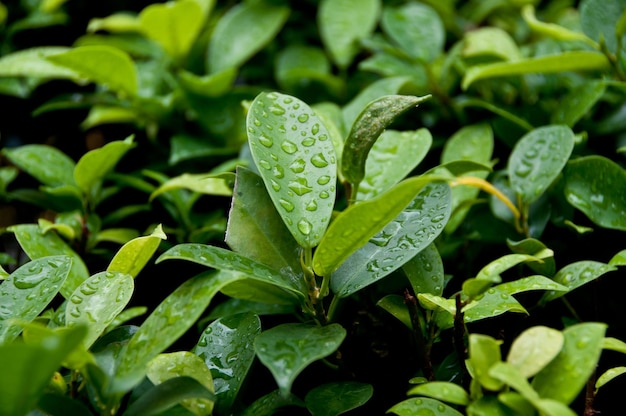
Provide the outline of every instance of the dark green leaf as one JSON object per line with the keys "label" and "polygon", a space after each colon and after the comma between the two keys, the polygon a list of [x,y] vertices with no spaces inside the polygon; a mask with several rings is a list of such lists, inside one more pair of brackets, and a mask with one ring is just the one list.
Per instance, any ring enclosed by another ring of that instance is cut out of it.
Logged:
{"label": "dark green leaf", "polygon": [[[606,45],[608,50],[613,53],[616,53],[618,48],[618,40],[616,34],[616,27],[619,19],[626,8],[626,1],[622,0],[582,0],[579,6],[581,28],[587,36],[599,42],[602,40]],[[625,46],[622,42],[621,47]]]}
{"label": "dark green leaf", "polygon": [[591,81],[581,83],[578,87],[574,88],[569,94],[561,99],[558,107],[551,117],[551,123],[556,124],[563,124],[572,127],[582,118],[586,115],[590,113],[591,108],[596,104],[603,95],[606,89],[606,82],[599,80],[589,80]]}
{"label": "dark green leaf", "polygon": [[4,149],[3,152],[11,162],[32,176],[43,184],[52,187],[67,185],[75,185],[73,174],[75,166],[74,162],[67,156],[59,150],[51,146],[34,144],[21,146],[13,149]]}
{"label": "dark green leaf", "polygon": [[390,294],[385,296],[375,304],[380,307],[392,315],[405,325],[407,328],[412,329],[413,327],[410,314],[404,299],[401,295]]}
{"label": "dark green leaf", "polygon": [[[569,289],[569,291],[573,290],[596,279],[606,273],[617,270],[616,267],[604,263],[592,261],[579,261],[563,267],[554,277],[553,280]],[[542,302],[546,302],[557,298],[564,295],[567,292],[559,291],[560,292],[550,291],[543,295]]]}
{"label": "dark green leaf", "polygon": [[313,416],[336,416],[344,413],[361,406],[367,402],[371,397],[373,393],[373,387],[369,384],[348,381],[344,382],[337,382],[325,384],[316,387],[307,393],[305,400],[306,406]]}
{"label": "dark green leaf", "polygon": [[276,413],[278,409],[291,406],[300,407],[305,407],[304,403],[299,398],[292,394],[285,398],[281,391],[275,390],[258,399],[249,406],[243,411],[242,416],[272,416]]}
{"label": "dark green leaf", "polygon": [[442,260],[435,244],[431,243],[410,260],[403,265],[403,269],[410,283],[415,294],[426,293],[441,296],[443,292],[444,284],[444,269]]}

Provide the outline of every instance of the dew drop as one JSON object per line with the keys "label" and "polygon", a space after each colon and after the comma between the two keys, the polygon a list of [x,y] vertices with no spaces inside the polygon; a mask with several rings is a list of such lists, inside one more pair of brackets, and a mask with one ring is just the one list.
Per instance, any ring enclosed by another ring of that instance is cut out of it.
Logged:
{"label": "dew drop", "polygon": [[279,191],[281,188],[280,184],[274,180],[272,178],[271,183],[272,189],[275,191]]}
{"label": "dew drop", "polygon": [[261,121],[259,119],[255,118],[253,122],[255,126],[259,127],[260,126],[262,125]]}
{"label": "dew drop", "polygon": [[330,196],[328,192],[326,191],[321,191],[319,195],[320,198],[325,199],[329,198]]}
{"label": "dew drop", "polygon": [[273,113],[275,115],[281,115],[285,114],[285,109],[279,105],[277,104],[273,104],[273,105],[269,107],[269,111]]}
{"label": "dew drop", "polygon": [[328,166],[328,161],[327,161],[322,153],[318,153],[311,158],[311,162],[315,167],[322,168]]}
{"label": "dew drop", "polygon": [[295,153],[298,149],[295,143],[292,142],[288,140],[285,140],[281,145],[281,147],[284,152],[288,154],[292,154]]}
{"label": "dew drop", "polygon": [[312,199],[308,204],[307,203],[306,210],[311,211],[316,211],[318,207],[316,200]]}
{"label": "dew drop", "polygon": [[319,136],[319,140],[322,141],[326,141],[328,138],[328,136],[324,134],[323,134]]}
{"label": "dew drop", "polygon": [[291,212],[295,209],[294,204],[289,201],[284,199],[280,199],[279,202],[279,203],[287,212]]}
{"label": "dew drop", "polygon": [[320,127],[318,123],[315,123],[312,127],[311,132],[313,135],[317,135]]}
{"label": "dew drop", "polygon": [[271,165],[267,160],[261,159],[258,163],[260,167],[265,168],[263,169],[269,170],[271,169]]}
{"label": "dew drop", "polygon": [[300,104],[298,103],[296,103],[293,105],[293,109],[297,109],[296,110],[300,108]]}
{"label": "dew drop", "polygon": [[308,185],[306,178],[300,177],[299,177],[294,180],[289,182],[288,187],[294,192],[298,195],[301,196],[306,194],[310,192],[312,192],[312,188]]}
{"label": "dew drop", "polygon": [[529,163],[525,161],[522,161],[520,165],[515,169],[515,174],[520,177],[526,177],[532,172],[533,168],[533,166]]}
{"label": "dew drop", "polygon": [[289,104],[293,102],[293,99],[291,97],[288,97],[284,98],[283,102],[286,104]]}
{"label": "dew drop", "polygon": [[300,114],[297,118],[299,122],[304,123],[308,121],[309,117],[309,115],[307,114]]}
{"label": "dew drop", "polygon": [[297,173],[301,173],[305,170],[306,164],[306,162],[302,159],[296,159],[289,167],[292,172]]}
{"label": "dew drop", "polygon": [[270,147],[273,145],[273,140],[264,135],[260,135],[258,138],[258,141],[264,146],[269,148]]}
{"label": "dew drop", "polygon": [[301,141],[302,145],[306,147],[310,147],[314,145],[316,140],[312,137],[308,137],[304,139]]}
{"label": "dew drop", "polygon": [[297,227],[300,232],[304,235],[309,235],[312,229],[312,224],[307,220],[303,218],[298,222]]}
{"label": "dew drop", "polygon": [[324,176],[320,176],[317,180],[317,183],[320,185],[325,185],[329,183],[331,179],[331,177],[326,175],[322,175]]}

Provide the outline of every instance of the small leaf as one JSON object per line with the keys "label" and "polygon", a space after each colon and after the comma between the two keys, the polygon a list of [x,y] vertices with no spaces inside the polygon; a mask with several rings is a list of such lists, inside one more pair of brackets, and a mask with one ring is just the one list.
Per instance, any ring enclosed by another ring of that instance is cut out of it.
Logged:
{"label": "small leaf", "polygon": [[326,127],[308,105],[294,97],[277,93],[262,93],[256,97],[249,110],[247,119],[248,137],[251,152],[270,196],[277,210],[298,244],[307,249],[317,246],[330,221],[336,194],[336,178],[337,174],[335,150]]}
{"label": "small leaf", "polygon": [[377,25],[381,8],[381,0],[322,0],[318,8],[317,21],[322,41],[336,65],[341,68],[347,68],[352,62],[359,50],[359,44],[361,40],[369,37]]}
{"label": "small leaf", "polygon": [[411,319],[408,309],[403,297],[399,295],[391,294],[385,296],[375,304],[380,307],[389,313],[396,318],[405,325],[408,329],[413,329],[413,325]]}
{"label": "small leaf", "polygon": [[610,381],[619,376],[626,373],[626,367],[621,366],[617,367],[611,368],[607,370],[602,374],[598,378],[595,384],[596,391]]}
{"label": "small leaf", "polygon": [[612,266],[626,266],[626,250],[621,250],[621,251],[614,255],[611,259],[608,264]]}
{"label": "small leaf", "polygon": [[603,341],[603,349],[605,349],[619,352],[625,354],[626,354],[626,342],[620,340],[612,337],[606,337]]}
{"label": "small leaf", "polygon": [[515,41],[508,32],[498,27],[481,27],[474,30],[469,31],[464,35],[463,42],[462,56],[466,58],[484,58],[486,57],[499,60],[512,62],[520,60],[522,55]]}
{"label": "small leaf", "polygon": [[564,342],[564,338],[561,332],[544,326],[534,326],[524,331],[513,341],[507,357],[507,362],[517,369],[525,378],[529,378],[533,376],[546,366],[561,350]]}
{"label": "small leaf", "polygon": [[501,290],[496,286],[489,289],[476,300],[475,303],[471,303],[464,308],[465,316],[465,322],[472,322],[497,316],[507,312],[512,312],[528,314],[525,308],[512,296]]}
{"label": "small leaf", "polygon": [[224,196],[232,196],[232,189],[228,184],[228,180],[219,175],[201,174],[194,174],[184,173],[165,182],[150,195],[150,201],[164,193],[179,189],[185,189],[207,195]]}
{"label": "small leaf", "polygon": [[[541,241],[531,238],[527,238],[519,241],[514,241],[508,240],[507,245],[511,250],[513,252],[517,254],[526,254],[538,256],[538,253],[542,252],[545,250],[550,250]],[[535,272],[547,276],[553,276],[556,270],[556,267],[553,252],[549,255],[541,255],[541,261],[533,262],[528,262],[525,264]]]}
{"label": "small leaf", "polygon": [[259,51],[275,37],[286,21],[289,14],[289,8],[272,4],[265,1],[257,1],[238,4],[227,11],[225,15],[221,17],[216,26],[211,37],[208,52],[208,69],[211,74],[217,73],[227,69],[238,67]]}
{"label": "small leaf", "polygon": [[231,88],[236,79],[237,71],[235,68],[229,68],[217,73],[200,77],[190,72],[181,69],[178,74],[181,86],[189,92],[208,97],[218,97],[227,93]]}
{"label": "small leaf", "polygon": [[295,379],[308,365],[317,360],[325,357],[337,350],[346,335],[346,330],[338,324],[332,324],[322,327],[299,324],[283,324],[265,331],[257,336],[254,343],[255,350],[261,362],[270,369],[284,397],[288,395]]}
{"label": "small leaf", "polygon": [[[559,270],[552,280],[566,287],[570,291],[594,280],[608,272],[617,270],[617,268],[604,263],[592,261],[579,261],[568,265]],[[549,291],[543,297],[541,302],[545,302],[553,300],[564,295],[566,292],[559,292]]]}
{"label": "small leaf", "polygon": [[100,31],[106,31],[110,33],[117,33],[134,32],[140,30],[140,26],[136,15],[126,12],[118,12],[102,18],[91,18],[87,26],[87,32],[92,33]]}
{"label": "small leaf", "polygon": [[413,416],[422,414],[435,414],[438,416],[462,416],[462,414],[453,408],[444,404],[438,400],[427,398],[411,398],[396,404],[389,409],[386,413],[393,413],[399,416]]}
{"label": "small leaf", "polygon": [[416,395],[425,396],[444,401],[450,403],[465,406],[469,404],[470,398],[467,392],[460,386],[451,382],[435,381],[424,383],[410,389],[407,393],[409,395]]}
{"label": "small leaf", "polygon": [[305,398],[306,406],[313,416],[336,416],[357,408],[366,403],[373,396],[373,387],[369,384],[357,382],[346,381],[344,382],[335,382],[321,385],[316,387],[308,392]]}
{"label": "small leaf", "polygon": [[119,49],[113,47],[101,45],[95,45],[93,46],[87,46],[77,47],[63,53],[49,56],[46,58],[54,63],[68,68],[77,72],[91,81],[108,86],[111,90],[132,96],[136,95],[138,89],[136,68],[133,61],[127,53]]}
{"label": "small leaf", "polygon": [[158,248],[162,240],[167,238],[162,229],[160,223],[155,229],[150,236],[138,237],[128,242],[122,246],[115,255],[108,266],[107,271],[118,272],[127,274],[134,278],[138,275],[152,257]]}
{"label": "small leaf", "polygon": [[73,174],[75,166],[74,162],[66,155],[52,146],[33,144],[20,146],[12,149],[7,148],[2,151],[11,162],[45,185],[52,187],[67,185],[75,185]]}
{"label": "small leaf", "polygon": [[616,163],[601,156],[589,156],[579,158],[568,163],[565,172],[565,195],[569,203],[587,215],[598,226],[626,231],[626,171]]}
{"label": "small leaf", "polygon": [[489,369],[489,375],[494,378],[513,388],[527,400],[535,405],[539,401],[539,396],[536,391],[535,392],[524,375],[513,365],[507,362],[497,362]]}
{"label": "small leaf", "polygon": [[72,261],[71,257],[65,256],[50,256],[33,260],[21,266],[7,277],[0,285],[0,344],[5,344],[17,337],[23,329],[20,323],[28,323],[35,319],[48,305],[57,294],[69,274]]}
{"label": "small leaf", "polygon": [[443,263],[435,244],[431,243],[410,260],[403,265],[403,269],[410,283],[415,294],[424,293],[441,296],[443,292],[445,278],[444,273]]}
{"label": "small leaf", "polygon": [[275,390],[258,399],[255,401],[242,412],[242,416],[272,416],[276,414],[278,409],[286,407],[299,407],[304,408],[305,406],[303,402],[295,395],[291,394],[285,397],[280,390]]}
{"label": "small leaf", "polygon": [[34,77],[45,78],[68,79],[76,80],[80,77],[75,71],[53,63],[46,59],[47,57],[69,51],[71,48],[56,46],[43,46],[16,51],[5,55],[0,58],[0,76],[5,77]]}
{"label": "small leaf", "polygon": [[596,44],[584,34],[579,32],[573,31],[557,24],[542,22],[536,19],[535,14],[534,6],[530,4],[526,4],[522,9],[522,16],[531,29],[539,34],[553,38],[553,39],[571,41],[582,41],[588,43],[597,48],[597,44]]}
{"label": "small leaf", "polygon": [[115,272],[100,272],[85,280],[73,293],[69,298],[65,311],[65,322],[67,326],[84,324],[88,330],[82,344],[85,349],[89,349],[96,340],[122,311],[130,300],[134,290],[134,283],[131,275]]}
{"label": "small leaf", "polygon": [[601,353],[606,325],[601,323],[583,323],[568,327],[562,332],[565,338],[562,350],[556,357],[533,378],[532,387],[537,391],[540,397],[553,399],[569,405],[579,393],[596,367]]}
{"label": "small leaf", "polygon": [[516,144],[510,155],[507,168],[512,189],[521,198],[524,203],[529,204],[537,200],[548,188],[560,173],[567,162],[573,149],[575,140],[573,132],[567,126],[553,125],[535,129],[521,138]]}
{"label": "small leaf", "polygon": [[558,54],[529,58],[513,62],[506,62],[483,65],[478,65],[470,68],[466,73],[462,81],[462,86],[463,90],[468,89],[470,85],[479,80],[497,77],[521,75],[535,73],[555,73],[569,71],[601,70],[609,67],[609,62],[604,54],[598,52],[586,51],[570,51]]}
{"label": "small leaf", "polygon": [[489,336],[480,334],[470,334],[468,347],[469,351],[468,368],[472,377],[478,381],[480,385],[489,390],[496,391],[502,389],[502,381],[495,378],[490,375],[490,369],[496,364],[501,362],[500,344],[502,343]]}
{"label": "small leaf", "polygon": [[232,406],[251,366],[255,357],[255,353],[252,347],[255,338],[261,331],[261,324],[258,316],[248,313],[224,317],[213,322],[205,328],[193,352],[202,359],[212,374],[215,393],[217,397],[215,412],[219,414],[225,414]]}

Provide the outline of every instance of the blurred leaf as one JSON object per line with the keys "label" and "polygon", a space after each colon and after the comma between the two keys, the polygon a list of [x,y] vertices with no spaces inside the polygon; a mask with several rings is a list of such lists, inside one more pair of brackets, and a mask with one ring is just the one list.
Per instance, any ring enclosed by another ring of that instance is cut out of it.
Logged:
{"label": "blurred leaf", "polygon": [[564,341],[563,334],[559,331],[543,326],[534,326],[521,333],[513,342],[509,351],[506,361],[518,370],[525,378],[529,378],[535,375],[542,369],[561,351]]}
{"label": "blurred leaf", "polygon": [[107,268],[107,271],[118,272],[127,274],[134,278],[138,275],[152,257],[158,248],[162,240],[165,240],[167,237],[163,231],[160,223],[155,229],[150,236],[138,237],[126,243],[115,255]]}
{"label": "blurred leaf", "polygon": [[75,185],[75,181],[73,175],[75,165],[72,159],[55,147],[44,145],[32,144],[20,146],[16,148],[6,148],[2,151],[11,162],[45,185],[53,187],[67,185]]}
{"label": "blurred leaf", "polygon": [[480,334],[469,334],[468,352],[469,350],[468,369],[472,377],[480,383],[480,385],[489,390],[496,391],[502,389],[502,381],[495,378],[490,375],[490,369],[497,363],[501,362],[500,344],[502,343],[489,336]]}
{"label": "blurred leaf", "polygon": [[271,416],[275,415],[278,409],[291,406],[296,407],[305,407],[304,403],[295,395],[290,394],[285,398],[280,390],[275,390],[258,399],[249,406],[242,412],[242,416]]}
{"label": "blurred leaf", "polygon": [[607,86],[606,82],[602,80],[590,80],[583,83],[570,91],[571,92],[560,100],[558,108],[551,114],[551,122],[554,124],[564,124],[572,128],[581,118],[590,113],[591,108],[597,103],[604,94]]}
{"label": "blurred leaf", "polygon": [[533,5],[527,4],[522,9],[522,17],[532,30],[542,35],[550,37],[554,39],[568,41],[582,41],[591,44],[591,46],[598,46],[592,42],[585,34],[571,30],[560,25],[552,23],[548,23],[537,20],[535,16],[535,11]]}
{"label": "blurred leaf", "polygon": [[394,294],[390,294],[385,296],[375,304],[380,307],[389,313],[396,318],[405,325],[408,329],[413,329],[413,326],[407,305],[406,305],[403,297],[399,295]]}
{"label": "blurred leaf", "polygon": [[511,35],[501,28],[495,27],[482,27],[468,32],[464,35],[463,42],[462,56],[466,58],[477,58],[488,57],[499,60],[512,62],[519,61],[522,57],[518,47]]}
{"label": "blurred leaf", "polygon": [[164,193],[179,189],[185,189],[207,195],[228,196],[232,196],[232,190],[228,185],[228,181],[222,177],[217,175],[203,174],[194,174],[184,173],[165,182],[150,195],[150,201]]}
{"label": "blurred leaf", "polygon": [[465,406],[469,404],[470,398],[466,391],[460,386],[451,382],[435,381],[424,383],[410,389],[407,393],[409,395],[416,395],[425,396],[444,401],[450,403]]}
{"label": "blurred leaf", "polygon": [[[609,52],[616,53],[619,45],[615,30],[619,19],[626,7],[626,1],[622,0],[584,0],[580,2],[578,9],[580,14],[580,22],[583,32],[592,39],[596,41],[605,43]],[[621,47],[625,46],[622,42]]]}
{"label": "blurred leaf", "polygon": [[87,25],[87,32],[92,33],[100,31],[105,31],[112,33],[137,32],[141,30],[141,26],[139,20],[136,15],[126,12],[118,12],[102,18],[92,18]]}
{"label": "blurred leaf", "polygon": [[369,384],[357,382],[346,381],[344,382],[336,382],[319,385],[308,392],[305,398],[307,408],[313,416],[336,416],[357,408],[363,405],[372,397],[373,391],[373,387]]}
{"label": "blurred leaf", "polygon": [[218,97],[228,92],[231,88],[236,79],[237,71],[235,68],[229,68],[220,72],[204,76],[198,76],[190,72],[181,69],[178,74],[181,86],[189,92],[203,96],[214,97]]}
{"label": "blurred leaf", "polygon": [[462,414],[453,408],[444,404],[438,400],[427,398],[411,398],[396,404],[389,409],[386,413],[393,413],[399,416],[414,416],[422,413],[427,414],[435,414],[439,416],[462,416]]}
{"label": "blurred leaf", "polygon": [[7,77],[26,77],[55,78],[76,80],[80,76],[73,70],[53,63],[46,59],[49,56],[55,55],[69,51],[70,48],[58,46],[40,46],[21,50],[5,55],[0,58],[0,76]]}
{"label": "blurred leaf", "polygon": [[[580,261],[570,264],[559,270],[552,280],[566,287],[571,291],[581,286],[594,280],[608,272],[617,270],[616,267],[603,263],[592,261]],[[564,295],[566,292],[561,292],[549,291],[543,297],[541,302],[545,302],[553,300]]]}
{"label": "blurred leaf", "polygon": [[595,386],[596,391],[610,381],[619,376],[626,373],[626,367],[621,366],[619,367],[610,368],[600,375],[596,381]]}

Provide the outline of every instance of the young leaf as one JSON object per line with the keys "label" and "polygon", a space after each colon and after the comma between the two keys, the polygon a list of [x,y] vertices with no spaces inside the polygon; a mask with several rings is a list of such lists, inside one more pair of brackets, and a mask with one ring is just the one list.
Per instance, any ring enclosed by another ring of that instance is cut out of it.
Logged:
{"label": "young leaf", "polygon": [[606,324],[598,323],[583,323],[571,326],[563,330],[564,344],[560,353],[545,367],[535,376],[532,382],[532,387],[536,390],[540,397],[553,399],[569,405],[576,397],[585,384],[597,365],[602,349]]}
{"label": "young leaf", "polygon": [[295,379],[308,365],[317,360],[325,357],[337,350],[346,335],[346,331],[340,324],[332,324],[321,327],[295,323],[293,324],[283,324],[263,332],[257,336],[254,342],[254,347],[257,355],[262,363],[269,368],[273,375],[283,396],[287,396]]}
{"label": "young leaf", "polygon": [[501,362],[500,344],[502,343],[489,336],[480,334],[470,334],[468,347],[469,349],[469,359],[466,361],[471,375],[475,379],[485,388],[496,392],[502,388],[502,382],[490,375],[490,369],[497,363]]}
{"label": "young leaf", "polygon": [[426,247],[440,235],[450,215],[451,210],[450,189],[446,183],[432,183],[426,185],[400,214],[390,222],[361,248],[346,259],[332,275],[330,283],[332,291],[339,297],[346,297],[359,290],[383,278],[400,267]]}
{"label": "young leaf", "polygon": [[389,313],[405,325],[408,329],[413,329],[413,325],[411,321],[411,317],[403,296],[392,294],[385,296],[375,304],[380,307]]}
{"label": "young leaf", "polygon": [[[570,291],[594,280],[608,272],[618,270],[613,266],[604,263],[592,261],[579,261],[568,265],[557,272],[553,279],[556,282],[564,286]],[[541,302],[545,302],[553,300],[566,294],[562,291],[559,292],[551,291],[543,295]]]}
{"label": "young leaf", "polygon": [[626,367],[620,366],[618,367],[610,368],[600,375],[595,383],[595,387],[596,391],[610,381],[619,376],[626,373]]}
{"label": "young leaf", "polygon": [[500,291],[510,295],[535,290],[540,290],[562,292],[566,292],[570,290],[567,287],[560,284],[551,279],[541,275],[533,275],[497,285],[496,288]]}
{"label": "young leaf", "polygon": [[352,62],[359,50],[359,42],[370,35],[375,28],[379,18],[381,4],[381,0],[322,0],[319,5],[317,19],[321,39],[335,64],[340,68],[347,68]]}
{"label": "young leaf", "polygon": [[565,170],[565,195],[569,203],[584,213],[595,223],[600,226],[620,230],[626,230],[626,177],[626,171],[616,163],[601,156],[589,156],[570,161]]}
{"label": "young leaf", "polygon": [[532,377],[547,365],[561,351],[564,341],[564,337],[561,332],[544,326],[534,326],[521,333],[513,342],[509,351],[506,361],[518,370],[523,377],[528,378]]}
{"label": "young leaf", "polygon": [[247,120],[248,136],[251,152],[273,202],[286,225],[300,246],[310,248],[317,246],[330,221],[335,199],[337,174],[335,150],[326,127],[307,104],[293,97],[273,92],[260,94],[256,97],[249,110]]}
{"label": "young leaf", "polygon": [[435,244],[431,243],[410,260],[403,265],[403,270],[409,281],[415,294],[423,293],[427,293],[438,296],[442,296],[444,285],[444,269],[442,260]]}
{"label": "young leaf", "polygon": [[386,413],[393,413],[399,416],[413,416],[421,414],[435,414],[438,416],[460,416],[464,415],[451,407],[437,400],[428,398],[411,398],[396,404],[389,409]]}
{"label": "young leaf", "polygon": [[470,398],[467,392],[460,386],[451,382],[435,381],[424,383],[410,389],[407,393],[409,395],[416,395],[425,396],[444,401],[450,403],[465,406],[470,403]]}
{"label": "young leaf", "polygon": [[122,311],[130,300],[134,289],[134,282],[131,275],[114,272],[100,272],[85,280],[73,293],[69,298],[65,311],[65,322],[67,326],[85,324],[88,330],[82,344],[87,350]]}
{"label": "young leaf", "polygon": [[55,187],[67,185],[75,185],[73,174],[75,166],[73,160],[57,149],[53,147],[45,145],[31,144],[33,145],[26,145],[11,149],[7,148],[2,151],[10,161],[43,184],[51,187]]}
{"label": "young leaf", "polygon": [[370,399],[373,394],[373,387],[369,384],[347,381],[345,382],[335,382],[321,385],[314,388],[306,394],[305,401],[307,408],[313,416],[336,416],[357,408],[363,405]]}
{"label": "young leaf", "polygon": [[149,236],[138,237],[128,242],[121,247],[115,255],[107,268],[107,271],[125,273],[135,278],[152,257],[158,248],[162,240],[165,240],[167,237],[163,231],[160,223]]}
{"label": "young leaf", "polygon": [[202,359],[212,374],[215,393],[217,397],[215,413],[226,414],[232,406],[242,385],[255,357],[255,350],[251,347],[256,337],[261,331],[261,324],[258,316],[248,313],[229,316],[214,321],[205,329],[193,351],[198,356]]}
{"label": "young leaf", "polygon": [[72,260],[70,256],[49,256],[30,261],[13,272],[0,285],[0,344],[7,343],[17,337],[22,330],[20,323],[28,323],[37,317],[48,305],[60,290],[70,271]]}
{"label": "young leaf", "polygon": [[475,303],[468,304],[464,309],[465,315],[464,314],[465,322],[472,322],[500,315],[506,312],[512,312],[529,314],[525,308],[512,296],[501,290],[496,286],[489,289],[477,299]]}
{"label": "young leaf", "polygon": [[506,61],[518,61],[522,56],[518,47],[514,40],[508,32],[498,27],[482,27],[466,32],[463,39],[463,44],[462,55],[466,58],[488,58]]}
{"label": "young leaf", "polygon": [[514,366],[507,362],[496,362],[489,370],[489,375],[494,378],[513,388],[527,400],[535,405],[539,401],[539,396],[536,391],[535,392],[524,375]]}
{"label": "young leaf", "polygon": [[67,52],[70,48],[58,46],[42,46],[17,51],[5,55],[0,58],[0,76],[5,77],[33,77],[49,79],[70,79],[75,80],[80,77],[75,71],[53,63],[45,58],[49,56]]}
{"label": "young leaf", "polygon": [[575,140],[574,133],[567,126],[553,125],[535,129],[521,138],[516,144],[510,155],[507,168],[512,189],[521,199],[524,203],[529,204],[535,201],[542,195],[561,172],[568,160],[573,149]]}
{"label": "young leaf", "polygon": [[218,22],[213,32],[209,45],[207,62],[209,72],[213,74],[228,69],[238,67],[263,48],[280,30],[286,21],[289,14],[289,7],[276,5],[262,0],[258,1],[241,3],[231,8]]}
{"label": "young leaf", "polygon": [[365,165],[370,150],[383,131],[398,117],[410,109],[416,107],[431,96],[420,97],[397,95],[387,95],[370,102],[357,117],[345,142],[342,154],[342,164],[341,168],[343,176],[352,184],[355,191],[365,175]]}

